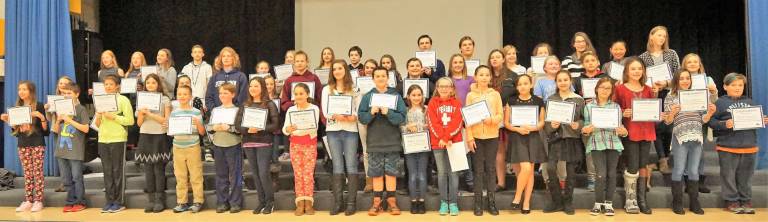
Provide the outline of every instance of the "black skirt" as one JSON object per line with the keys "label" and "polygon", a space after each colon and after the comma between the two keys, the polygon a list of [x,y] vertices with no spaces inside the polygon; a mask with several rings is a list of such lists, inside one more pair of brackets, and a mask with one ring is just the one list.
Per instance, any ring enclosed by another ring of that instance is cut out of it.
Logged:
{"label": "black skirt", "polygon": [[150,163],[167,162],[171,160],[171,153],[168,144],[167,136],[164,134],[140,134],[138,141],[138,148],[135,154],[135,160],[140,163]]}
{"label": "black skirt", "polygon": [[553,158],[559,161],[563,161],[571,163],[574,162],[581,162],[584,158],[584,153],[582,140],[579,138],[566,138],[562,139],[559,139],[553,142],[549,143],[548,158],[552,159]]}
{"label": "black skirt", "polygon": [[510,162],[513,163],[527,162],[538,163],[542,163],[547,161],[547,155],[545,152],[544,144],[538,131],[524,136],[514,132],[509,132],[508,134],[507,146],[510,153]]}

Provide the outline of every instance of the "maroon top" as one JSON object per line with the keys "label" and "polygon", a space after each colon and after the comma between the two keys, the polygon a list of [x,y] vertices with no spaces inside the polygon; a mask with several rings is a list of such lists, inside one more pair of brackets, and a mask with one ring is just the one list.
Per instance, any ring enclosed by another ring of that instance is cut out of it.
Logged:
{"label": "maroon top", "polygon": [[[655,128],[656,122],[637,122],[631,121],[631,118],[623,118],[623,123],[627,130],[629,135],[628,137],[630,141],[655,141],[656,139]],[[651,89],[649,86],[643,85],[643,90],[639,92],[635,92],[626,87],[624,84],[619,84],[616,88],[614,99],[620,106],[623,112],[624,109],[632,109],[632,100],[636,98],[645,99],[651,99],[656,98],[653,94]]]}

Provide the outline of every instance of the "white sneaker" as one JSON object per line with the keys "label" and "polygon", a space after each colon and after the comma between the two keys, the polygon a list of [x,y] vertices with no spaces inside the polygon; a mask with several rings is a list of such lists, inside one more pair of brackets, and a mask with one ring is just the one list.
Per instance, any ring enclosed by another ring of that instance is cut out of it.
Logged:
{"label": "white sneaker", "polygon": [[206,154],[205,155],[205,160],[203,161],[208,162],[214,162],[214,158],[213,158],[212,154],[208,153]]}
{"label": "white sneaker", "polygon": [[31,208],[30,211],[33,212],[38,212],[42,210],[43,208],[43,202],[39,201],[33,203]]}
{"label": "white sneaker", "polygon": [[284,153],[280,156],[278,158],[279,161],[284,162],[289,162],[290,160],[290,155],[287,151],[286,153]]}
{"label": "white sneaker", "polygon": [[28,201],[24,201],[17,207],[15,211],[18,212],[22,212],[27,211],[31,209],[33,205],[34,204]]}

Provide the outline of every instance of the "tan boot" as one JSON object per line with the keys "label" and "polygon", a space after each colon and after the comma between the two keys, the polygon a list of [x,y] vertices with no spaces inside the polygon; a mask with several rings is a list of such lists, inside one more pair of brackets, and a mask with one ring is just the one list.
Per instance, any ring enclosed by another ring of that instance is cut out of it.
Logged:
{"label": "tan boot", "polygon": [[668,162],[669,158],[670,157],[664,157],[659,160],[659,171],[663,173],[664,174],[670,174],[671,172],[671,168],[670,170]]}
{"label": "tan boot", "polygon": [[305,211],[305,204],[304,200],[298,200],[300,201],[296,201],[296,208],[294,213],[296,216],[300,216],[304,215]]}
{"label": "tan boot", "polygon": [[305,214],[310,215],[314,215],[315,211],[313,207],[313,201],[311,200],[304,200],[305,203],[304,204]]}
{"label": "tan boot", "polygon": [[387,200],[387,202],[389,209],[391,215],[399,215],[401,214],[401,210],[398,208],[397,203],[396,197],[388,197]]}
{"label": "tan boot", "polygon": [[371,216],[377,216],[382,210],[381,206],[382,200],[381,195],[382,197],[382,192],[374,192],[374,197],[373,202],[371,207],[368,211],[368,215]]}
{"label": "tan boot", "polygon": [[372,191],[372,178],[370,177],[366,177],[365,187],[364,188],[364,192],[366,192],[367,193]]}

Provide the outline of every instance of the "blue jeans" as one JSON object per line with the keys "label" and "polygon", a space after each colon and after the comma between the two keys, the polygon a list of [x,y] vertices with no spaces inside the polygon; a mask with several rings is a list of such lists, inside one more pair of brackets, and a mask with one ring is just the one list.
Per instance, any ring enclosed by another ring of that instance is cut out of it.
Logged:
{"label": "blue jeans", "polygon": [[438,188],[440,195],[440,200],[450,203],[457,203],[458,197],[458,187],[459,177],[457,172],[452,172],[450,165],[448,154],[447,150],[442,149],[440,150],[433,150],[433,152],[438,171]]}
{"label": "blue jeans", "polygon": [[408,170],[408,184],[409,192],[411,200],[420,200],[425,198],[427,186],[427,166],[429,162],[428,160],[430,152],[421,152],[419,153],[405,154],[406,161],[406,165]]}
{"label": "blue jeans", "polygon": [[70,205],[81,204],[86,205],[85,197],[83,171],[83,162],[79,160],[74,160],[59,158],[57,158],[58,163],[60,171],[60,175],[63,180],[63,184],[67,191],[66,205]]}
{"label": "blue jeans", "polygon": [[243,186],[243,175],[242,171],[243,159],[243,151],[240,144],[230,147],[223,147],[213,146],[213,152],[215,161],[214,162],[216,173],[216,186],[217,204],[222,205],[237,206],[242,207],[243,197],[242,184]]}
{"label": "blue jeans", "polygon": [[677,138],[673,136],[671,144],[672,146],[671,150],[674,162],[671,177],[672,181],[682,181],[682,177],[684,174],[688,175],[688,179],[694,181],[698,181],[699,177],[699,167],[701,160],[703,146],[701,142],[691,141],[685,142],[681,144],[677,142]]}
{"label": "blue jeans", "polygon": [[333,174],[344,174],[346,168],[346,173],[351,174],[356,174],[358,166],[357,158],[357,154],[359,134],[357,132],[339,131],[327,131],[327,140],[332,157]]}

